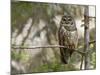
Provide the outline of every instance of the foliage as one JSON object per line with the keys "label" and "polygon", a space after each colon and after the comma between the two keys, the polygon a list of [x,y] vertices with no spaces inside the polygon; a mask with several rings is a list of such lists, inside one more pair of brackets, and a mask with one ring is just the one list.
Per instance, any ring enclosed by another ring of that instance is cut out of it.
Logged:
{"label": "foliage", "polygon": [[19,60],[24,61],[28,60],[29,57],[27,53],[23,51],[21,54],[17,53],[16,51],[12,51],[11,54],[12,60],[17,60],[18,61]]}
{"label": "foliage", "polygon": [[91,64],[95,70],[96,66],[96,53],[94,51],[92,54],[92,59]]}
{"label": "foliage", "polygon": [[33,70],[33,72],[52,72],[65,71],[72,71],[79,70],[72,65],[70,64],[65,65],[57,63],[52,63],[50,64],[45,64]]}

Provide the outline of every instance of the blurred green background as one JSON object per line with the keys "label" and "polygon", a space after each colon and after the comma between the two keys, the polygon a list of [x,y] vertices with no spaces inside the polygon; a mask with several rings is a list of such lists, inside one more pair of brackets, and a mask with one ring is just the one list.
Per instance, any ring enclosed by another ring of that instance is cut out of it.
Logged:
{"label": "blurred green background", "polygon": [[[80,48],[80,51],[83,51],[84,47],[84,27],[82,27],[83,22],[82,22],[84,15],[84,6],[86,5],[80,5],[66,4],[48,3],[32,2],[16,1],[12,1],[11,4],[11,46],[23,46],[27,47],[34,46],[55,45],[58,45],[58,38],[57,34],[59,26],[59,23],[62,15],[65,13],[69,14],[69,13],[74,17],[78,31],[79,37],[79,41],[78,48]],[[80,70],[81,56],[81,55],[75,52],[72,56],[69,64],[63,65],[65,64],[60,64],[60,57],[59,48],[48,48],[30,49],[13,49],[12,47],[11,52],[11,69],[12,74],[23,73],[27,73],[42,72],[46,72],[65,71],[71,71]],[[95,43],[89,45],[91,50],[90,54],[91,64],[91,69],[95,69],[96,67],[96,48]],[[96,36],[95,24],[95,20],[96,19],[92,18],[90,20],[90,41],[95,40]],[[94,8],[95,10],[95,6],[90,6],[94,9],[91,9],[90,11],[95,13]]]}

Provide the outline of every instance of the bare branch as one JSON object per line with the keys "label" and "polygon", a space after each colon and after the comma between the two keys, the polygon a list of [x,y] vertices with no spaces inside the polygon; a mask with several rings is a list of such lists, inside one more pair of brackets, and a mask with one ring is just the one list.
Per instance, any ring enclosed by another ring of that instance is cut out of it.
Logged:
{"label": "bare branch", "polygon": [[[31,49],[44,48],[68,48],[66,46],[56,45],[47,45],[45,46],[33,46],[29,47],[19,46],[12,46],[13,49]],[[72,50],[83,55],[84,54],[86,53],[84,52],[82,52],[77,49],[74,49]]]}
{"label": "bare branch", "polygon": [[89,18],[93,18],[96,19],[96,17],[90,16],[89,17]]}
{"label": "bare branch", "polygon": [[84,58],[83,54],[81,58],[80,70],[82,70],[83,62]]}
{"label": "bare branch", "polygon": [[[52,45],[40,46],[32,46],[28,47],[24,46],[14,45],[13,44],[12,49],[31,49],[44,48],[67,48],[67,46],[56,45]],[[78,50],[80,49],[74,49],[73,51],[77,52],[83,55],[87,52],[82,52]],[[90,41],[89,44],[95,43],[97,41],[94,40],[92,41]]]}
{"label": "bare branch", "polygon": [[12,46],[13,49],[31,49],[44,48],[57,48],[61,47],[64,48],[68,48],[66,46],[54,45],[48,45],[44,46],[32,46],[28,47],[24,46]]}
{"label": "bare branch", "polygon": [[89,44],[96,43],[96,41],[94,40],[92,41],[90,41]]}

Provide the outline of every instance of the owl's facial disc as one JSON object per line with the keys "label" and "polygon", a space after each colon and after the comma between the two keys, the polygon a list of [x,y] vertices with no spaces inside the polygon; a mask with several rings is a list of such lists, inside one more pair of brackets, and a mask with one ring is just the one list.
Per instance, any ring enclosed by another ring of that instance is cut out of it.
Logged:
{"label": "owl's facial disc", "polygon": [[61,24],[62,22],[62,26],[66,26],[64,27],[72,25],[72,17],[70,16],[63,16],[62,19]]}
{"label": "owl's facial disc", "polygon": [[61,26],[63,26],[66,30],[71,31],[77,30],[77,29],[74,22],[73,18],[70,16],[63,16],[61,22]]}

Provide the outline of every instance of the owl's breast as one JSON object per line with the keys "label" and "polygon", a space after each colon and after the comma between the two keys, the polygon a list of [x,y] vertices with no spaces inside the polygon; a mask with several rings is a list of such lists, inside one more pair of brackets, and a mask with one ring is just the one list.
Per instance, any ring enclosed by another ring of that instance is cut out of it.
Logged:
{"label": "owl's breast", "polygon": [[76,45],[78,40],[76,39],[78,39],[77,32],[78,31],[66,31],[64,34],[64,36],[65,40],[64,40],[66,45],[72,45],[70,44]]}

